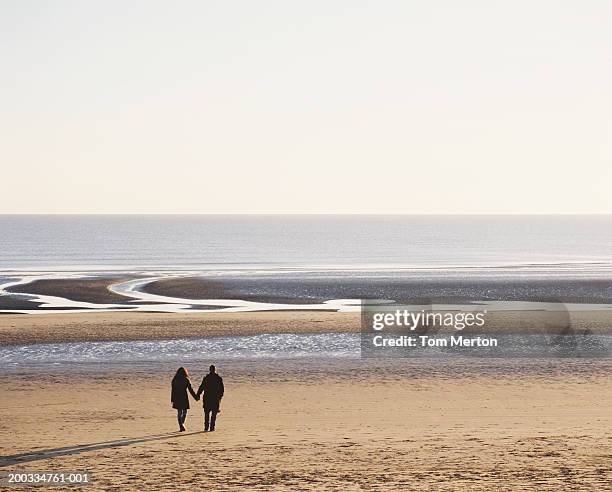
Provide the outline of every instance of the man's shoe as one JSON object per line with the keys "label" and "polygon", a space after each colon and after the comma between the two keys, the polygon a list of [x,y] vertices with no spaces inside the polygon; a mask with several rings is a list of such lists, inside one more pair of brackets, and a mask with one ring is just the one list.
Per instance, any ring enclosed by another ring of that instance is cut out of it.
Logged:
{"label": "man's shoe", "polygon": [[180,425],[180,432],[184,432],[186,429],[183,425]]}

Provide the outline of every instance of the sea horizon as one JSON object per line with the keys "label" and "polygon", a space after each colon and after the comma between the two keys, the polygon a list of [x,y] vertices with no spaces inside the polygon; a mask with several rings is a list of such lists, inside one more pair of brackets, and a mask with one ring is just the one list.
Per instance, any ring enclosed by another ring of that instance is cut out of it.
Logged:
{"label": "sea horizon", "polygon": [[78,270],[173,269],[258,268],[377,269],[492,267],[541,265],[612,265],[612,215],[286,215],[0,215],[0,271]]}

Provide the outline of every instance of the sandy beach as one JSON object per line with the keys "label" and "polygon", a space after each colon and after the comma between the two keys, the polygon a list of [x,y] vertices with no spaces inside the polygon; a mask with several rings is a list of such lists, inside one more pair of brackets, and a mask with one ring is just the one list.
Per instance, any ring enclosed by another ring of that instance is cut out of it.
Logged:
{"label": "sandy beach", "polygon": [[[519,359],[324,359],[299,359],[203,360],[188,367],[197,386],[208,362],[216,362],[227,386],[216,433],[203,433],[201,403],[192,402],[185,435],[176,432],[175,412],[169,403],[169,385],[176,363],[86,364],[27,366],[7,370],[0,378],[0,471],[90,471],[94,483],[86,490],[192,490],[203,485],[213,490],[293,490],[297,489],[354,490],[602,490],[612,479],[612,384],[610,359],[523,360]],[[338,332],[359,330],[359,315],[321,312],[199,313],[195,314],[108,313],[0,316],[2,345],[79,340],[128,340],[287,332]],[[577,325],[605,331],[610,317],[606,312],[581,312],[573,318]],[[500,313],[500,326],[517,321],[516,313]]]}
{"label": "sandy beach", "polygon": [[[218,364],[227,385],[216,432],[203,434],[201,404],[192,401],[185,434],[175,433],[175,415],[169,404],[169,383],[174,368],[135,367],[130,372],[76,369],[46,373],[2,375],[0,416],[1,470],[89,470],[94,484],[85,490],[193,490],[202,486],[212,490],[363,490],[586,490],[601,491],[612,481],[612,383],[608,361],[482,362],[439,363],[428,361],[345,361],[339,363],[313,360]],[[196,385],[205,368],[192,366],[192,379]]]}

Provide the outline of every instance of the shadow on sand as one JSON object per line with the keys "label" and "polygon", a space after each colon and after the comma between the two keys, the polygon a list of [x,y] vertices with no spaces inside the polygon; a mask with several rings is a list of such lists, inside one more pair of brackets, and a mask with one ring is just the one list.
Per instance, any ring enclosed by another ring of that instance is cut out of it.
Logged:
{"label": "shadow on sand", "polygon": [[171,433],[152,435],[134,438],[128,438],[111,441],[69,446],[57,448],[52,448],[31,452],[6,456],[0,456],[0,468],[13,465],[62,456],[78,454],[98,450],[132,445],[147,442],[178,438],[203,433],[202,431],[187,433],[180,433],[175,432]]}

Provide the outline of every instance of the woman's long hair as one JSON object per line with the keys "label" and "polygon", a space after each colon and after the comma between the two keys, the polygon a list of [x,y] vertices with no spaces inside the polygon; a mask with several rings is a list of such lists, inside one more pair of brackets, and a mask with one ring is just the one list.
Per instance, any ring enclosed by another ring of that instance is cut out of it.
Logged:
{"label": "woman's long hair", "polygon": [[173,379],[189,379],[189,377],[187,369],[183,367],[179,367],[177,370],[175,375]]}

